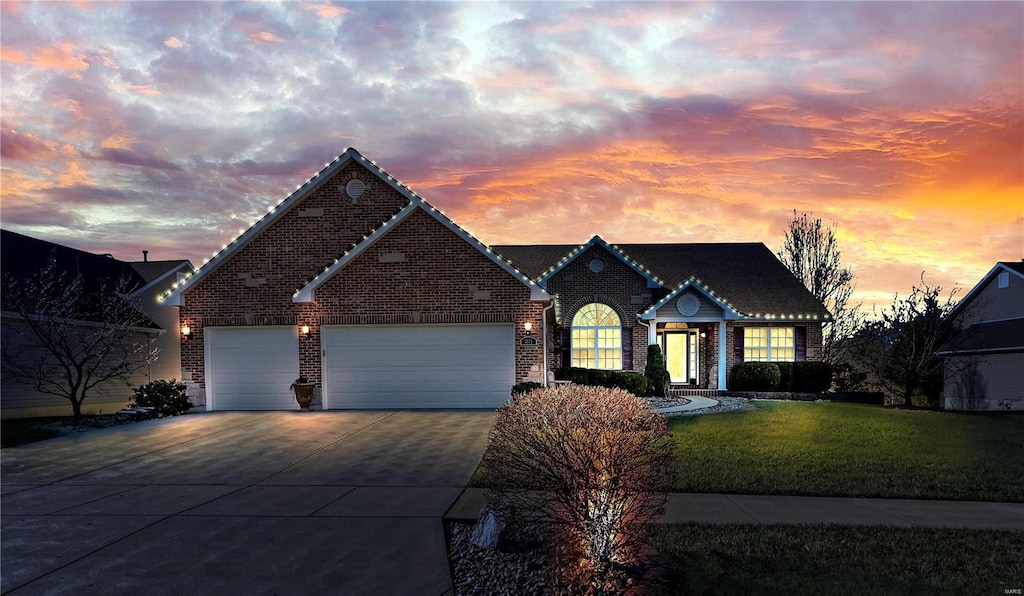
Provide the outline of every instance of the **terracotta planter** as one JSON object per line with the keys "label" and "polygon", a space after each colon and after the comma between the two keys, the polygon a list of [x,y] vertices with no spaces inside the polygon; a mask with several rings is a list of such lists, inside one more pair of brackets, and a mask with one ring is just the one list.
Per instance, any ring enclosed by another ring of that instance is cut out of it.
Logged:
{"label": "terracotta planter", "polygon": [[300,411],[309,411],[311,403],[312,402],[316,385],[315,383],[293,383],[291,386],[295,393],[295,398],[300,407]]}

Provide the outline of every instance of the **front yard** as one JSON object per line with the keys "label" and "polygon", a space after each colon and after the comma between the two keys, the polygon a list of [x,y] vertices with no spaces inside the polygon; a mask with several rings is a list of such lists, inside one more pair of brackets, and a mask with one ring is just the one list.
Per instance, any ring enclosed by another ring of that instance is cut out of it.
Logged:
{"label": "front yard", "polygon": [[688,492],[973,500],[1024,502],[1024,486],[1021,463],[1024,459],[1024,416],[899,410],[853,404],[755,401],[752,411],[671,419],[671,430],[677,445],[673,492]]}

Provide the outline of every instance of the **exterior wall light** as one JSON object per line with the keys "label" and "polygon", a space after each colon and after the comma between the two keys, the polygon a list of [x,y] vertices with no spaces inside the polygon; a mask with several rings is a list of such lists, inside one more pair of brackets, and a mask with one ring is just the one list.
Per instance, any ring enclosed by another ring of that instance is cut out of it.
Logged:
{"label": "exterior wall light", "polygon": [[181,326],[181,334],[183,339],[188,340],[191,335],[191,327],[186,323]]}
{"label": "exterior wall light", "polygon": [[310,329],[309,325],[305,324],[303,324],[300,329],[302,336],[306,336],[310,333]]}
{"label": "exterior wall light", "polygon": [[524,323],[524,328],[527,335],[530,335],[532,331],[532,326],[533,326],[531,321],[528,321]]}

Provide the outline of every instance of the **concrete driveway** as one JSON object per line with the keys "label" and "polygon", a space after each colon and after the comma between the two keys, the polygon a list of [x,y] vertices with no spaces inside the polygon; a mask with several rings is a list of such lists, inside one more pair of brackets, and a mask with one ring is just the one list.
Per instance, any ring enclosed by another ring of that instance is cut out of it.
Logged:
{"label": "concrete driveway", "polygon": [[122,426],[0,451],[2,593],[24,594],[101,593],[192,594],[443,594],[451,589],[441,517],[459,495],[482,455],[494,414],[468,411],[366,412],[240,412],[200,414]]}

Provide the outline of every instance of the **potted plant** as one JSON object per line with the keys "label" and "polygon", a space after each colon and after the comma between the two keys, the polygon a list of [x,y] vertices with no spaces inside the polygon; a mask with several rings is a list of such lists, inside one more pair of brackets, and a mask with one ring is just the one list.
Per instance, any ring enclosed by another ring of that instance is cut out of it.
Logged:
{"label": "potted plant", "polygon": [[312,402],[316,384],[309,382],[307,378],[301,376],[289,387],[294,390],[296,400],[300,407],[300,411],[310,411],[310,406]]}

